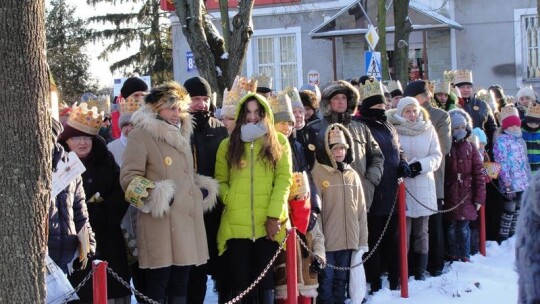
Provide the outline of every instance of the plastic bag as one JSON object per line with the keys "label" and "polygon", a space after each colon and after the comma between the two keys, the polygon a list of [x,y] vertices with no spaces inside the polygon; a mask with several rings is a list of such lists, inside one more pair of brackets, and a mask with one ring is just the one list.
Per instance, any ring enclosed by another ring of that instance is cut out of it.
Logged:
{"label": "plastic bag", "polygon": [[[63,303],[67,300],[77,300],[79,299],[67,277],[51,258],[47,254],[46,261],[46,286],[47,294],[46,303],[49,304]],[[71,295],[68,299],[68,297],[71,293]]]}
{"label": "plastic bag", "polygon": [[[349,285],[349,293],[351,304],[361,304],[366,294],[367,289],[365,272],[363,264],[355,267],[350,270]],[[352,252],[351,261],[351,266],[361,263],[364,252],[363,250],[356,250]]]}

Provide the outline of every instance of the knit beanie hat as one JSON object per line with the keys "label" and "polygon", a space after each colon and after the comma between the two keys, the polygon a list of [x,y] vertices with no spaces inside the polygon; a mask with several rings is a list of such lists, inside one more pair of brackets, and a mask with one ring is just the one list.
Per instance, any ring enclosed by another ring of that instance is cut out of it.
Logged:
{"label": "knit beanie hat", "polygon": [[459,127],[467,126],[468,125],[466,116],[463,114],[467,114],[462,110],[460,109],[456,109],[454,110],[453,110],[448,113],[450,117],[451,123],[451,128],[453,129]]}
{"label": "knit beanie hat", "polygon": [[407,105],[412,105],[410,104],[416,105],[419,109],[420,107],[420,105],[417,99],[413,97],[405,97],[399,100],[397,107],[397,111],[396,114],[400,116],[402,116],[402,113],[404,109]]}
{"label": "knit beanie hat", "polygon": [[500,112],[500,116],[501,124],[503,129],[506,129],[511,126],[521,126],[521,122],[517,108],[512,104],[501,108]]}
{"label": "knit beanie hat", "polygon": [[185,89],[186,89],[191,97],[198,96],[211,96],[212,92],[211,88],[209,84],[204,78],[200,77],[194,77],[185,81],[184,84]]}
{"label": "knit beanie hat", "polygon": [[271,94],[268,98],[268,102],[272,110],[274,118],[274,123],[285,122],[290,122],[295,123],[295,119],[293,113],[290,99],[286,92],[280,91],[276,94]]}
{"label": "knit beanie hat", "polygon": [[520,89],[517,94],[517,98],[518,100],[522,97],[526,96],[533,100],[534,102],[537,98],[537,95],[533,89],[529,87],[524,87]]}
{"label": "knit beanie hat", "polygon": [[143,91],[144,92],[148,90],[148,85],[141,79],[137,77],[130,77],[124,82],[120,91],[121,95],[125,98],[127,98],[132,94],[139,91]]}
{"label": "knit beanie hat", "polygon": [[406,97],[408,96],[413,97],[426,92],[427,90],[428,92],[428,84],[426,81],[422,80],[417,80],[410,83],[409,83],[403,92],[403,96]]}

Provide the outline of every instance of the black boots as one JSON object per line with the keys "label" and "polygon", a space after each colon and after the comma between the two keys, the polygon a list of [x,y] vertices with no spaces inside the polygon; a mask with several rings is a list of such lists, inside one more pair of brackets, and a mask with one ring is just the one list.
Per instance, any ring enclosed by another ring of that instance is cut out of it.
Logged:
{"label": "black boots", "polygon": [[427,254],[414,253],[414,270],[413,272],[415,280],[420,280],[422,281],[426,279],[426,275],[425,274],[427,266],[428,256]]}

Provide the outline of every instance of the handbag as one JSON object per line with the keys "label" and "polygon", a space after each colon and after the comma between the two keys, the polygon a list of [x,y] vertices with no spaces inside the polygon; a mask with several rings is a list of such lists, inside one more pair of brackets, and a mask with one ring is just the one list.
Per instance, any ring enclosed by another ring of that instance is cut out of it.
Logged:
{"label": "handbag", "polygon": [[495,162],[492,162],[487,154],[486,155],[487,160],[483,165],[484,169],[484,173],[492,179],[497,179],[502,168],[500,164]]}
{"label": "handbag", "polygon": [[75,292],[75,291],[68,279],[61,269],[47,254],[46,259],[46,289],[47,293],[46,302],[47,304],[51,304],[64,303],[69,300],[77,300],[79,299]]}

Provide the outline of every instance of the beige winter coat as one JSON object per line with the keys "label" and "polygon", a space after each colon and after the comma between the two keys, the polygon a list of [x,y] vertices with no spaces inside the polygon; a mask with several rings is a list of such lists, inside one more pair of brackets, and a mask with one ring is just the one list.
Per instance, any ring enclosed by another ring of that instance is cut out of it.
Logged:
{"label": "beige winter coat", "polygon": [[[191,117],[186,113],[182,115],[180,128],[157,119],[149,107],[145,105],[132,115],[132,119],[135,129],[130,133],[128,144],[124,153],[120,179],[124,191],[136,176],[142,176],[156,183],[145,203],[152,208],[149,213],[138,211],[137,238],[140,268],[158,268],[172,266],[198,265],[206,263],[209,257],[203,215],[204,209],[211,209],[214,205],[218,187],[216,182],[210,178],[195,174],[190,144],[192,129]],[[208,201],[203,202],[201,187],[209,190]]]}

